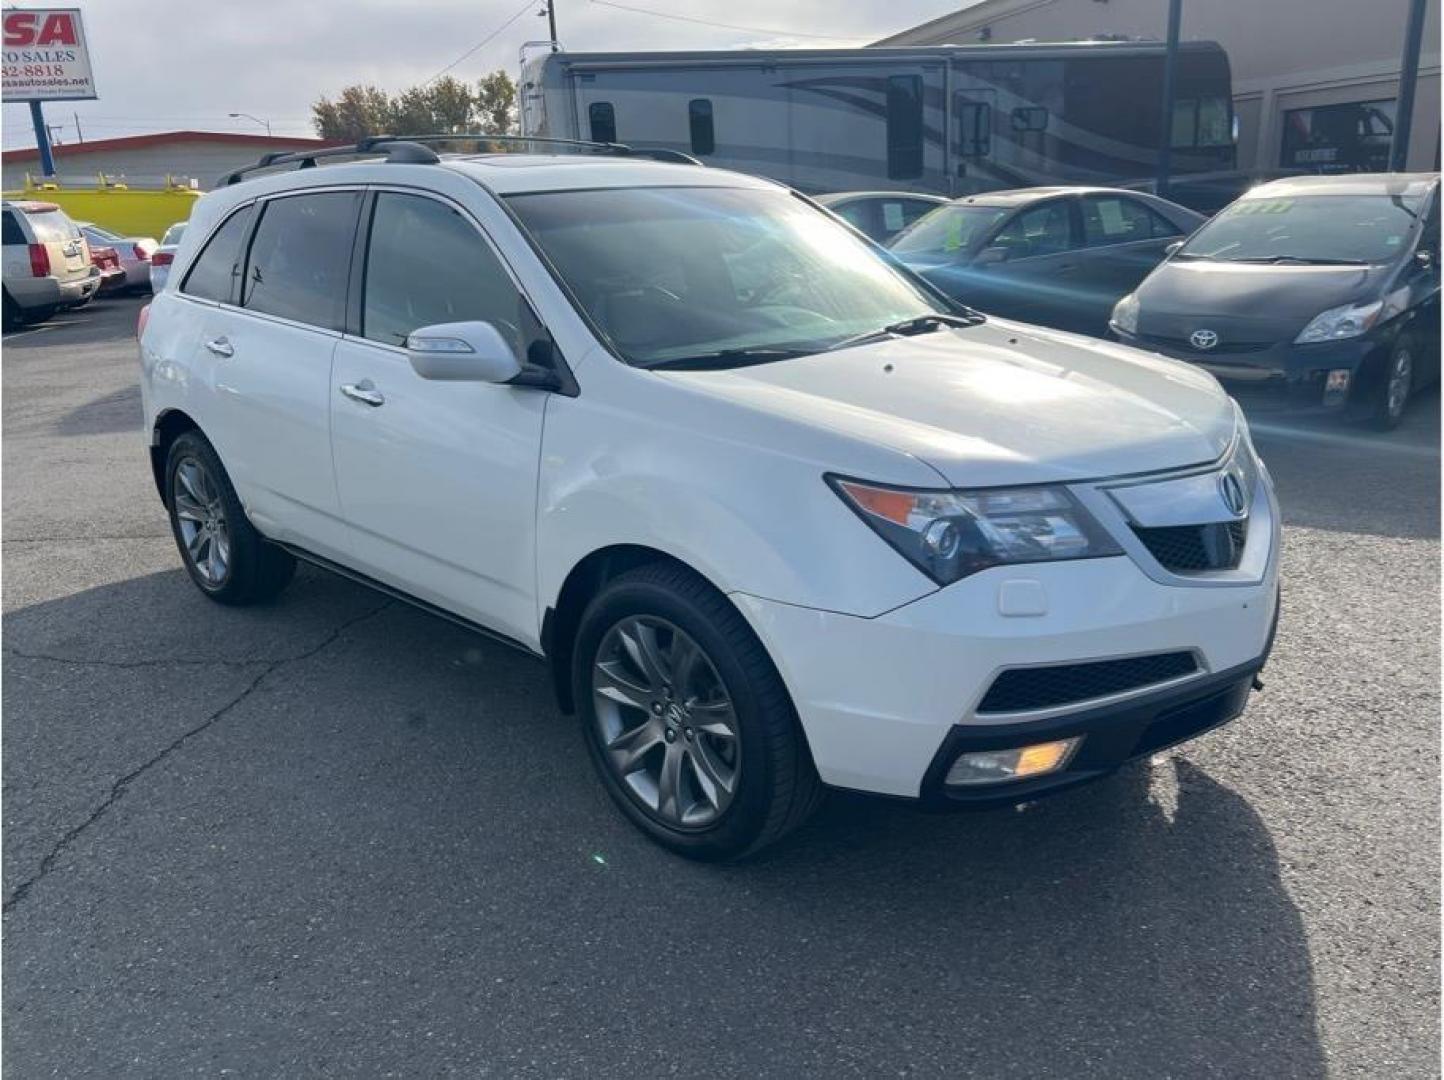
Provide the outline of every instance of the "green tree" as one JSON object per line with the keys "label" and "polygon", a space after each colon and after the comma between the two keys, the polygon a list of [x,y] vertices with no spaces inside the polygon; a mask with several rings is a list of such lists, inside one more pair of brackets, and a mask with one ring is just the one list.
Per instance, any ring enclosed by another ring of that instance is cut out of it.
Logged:
{"label": "green tree", "polygon": [[478,129],[498,133],[516,133],[517,127],[515,115],[516,85],[505,71],[499,69],[478,81],[475,88],[449,76],[405,89],[393,97],[374,86],[357,84],[343,88],[335,101],[323,96],[312,107],[313,127],[324,139],[354,141],[373,134],[451,134]]}
{"label": "green tree", "polygon": [[393,107],[389,95],[374,86],[358,84],[344,88],[334,102],[323,96],[312,106],[313,124],[319,136],[325,139],[348,141],[355,141],[366,136],[385,133],[392,116]]}
{"label": "green tree", "polygon": [[474,100],[480,126],[486,131],[499,134],[512,134],[518,131],[514,109],[516,97],[516,85],[504,70],[498,69],[478,81],[478,91]]}

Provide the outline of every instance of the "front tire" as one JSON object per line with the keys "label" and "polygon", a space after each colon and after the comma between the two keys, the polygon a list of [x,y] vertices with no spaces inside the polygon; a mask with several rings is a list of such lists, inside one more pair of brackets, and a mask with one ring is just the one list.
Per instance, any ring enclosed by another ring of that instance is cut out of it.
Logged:
{"label": "front tire", "polygon": [[730,600],[682,566],[658,563],[627,572],[604,586],[583,613],[573,654],[573,686],[588,751],[605,789],[625,815],[648,836],[676,853],[700,860],[724,860],[751,854],[782,838],[815,810],[823,791],[785,686],[762,645]]}
{"label": "front tire", "polygon": [[1378,430],[1390,430],[1398,426],[1411,399],[1416,383],[1415,358],[1417,354],[1412,338],[1401,335],[1390,350],[1369,414],[1369,425]]}
{"label": "front tire", "polygon": [[229,605],[244,605],[272,599],[288,584],[295,572],[295,557],[266,541],[248,520],[226,472],[211,444],[196,430],[179,435],[168,451],[165,473],[166,504],[174,536],[185,567],[198,588],[211,599]]}

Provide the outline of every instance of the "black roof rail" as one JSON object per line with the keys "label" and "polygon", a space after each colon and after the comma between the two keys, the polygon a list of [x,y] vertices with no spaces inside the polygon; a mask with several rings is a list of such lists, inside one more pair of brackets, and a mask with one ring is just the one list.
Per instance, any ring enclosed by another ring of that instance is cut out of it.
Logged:
{"label": "black roof rail", "polygon": [[628,144],[518,135],[481,133],[462,133],[406,136],[381,135],[366,137],[353,144],[298,151],[278,151],[265,154],[254,164],[233,171],[220,178],[219,187],[239,183],[247,174],[285,164],[295,164],[298,169],[313,168],[321,158],[362,156],[385,151],[387,162],[415,164],[435,164],[441,160],[425,143],[474,141],[479,142],[536,144],[561,146],[589,152],[631,157],[642,157],[665,162],[703,166],[701,161],[680,151],[664,148],[633,147]]}

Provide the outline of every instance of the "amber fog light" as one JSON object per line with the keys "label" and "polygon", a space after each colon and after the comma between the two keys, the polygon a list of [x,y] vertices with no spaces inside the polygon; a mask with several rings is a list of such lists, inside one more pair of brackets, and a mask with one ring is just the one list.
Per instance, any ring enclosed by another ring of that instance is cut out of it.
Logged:
{"label": "amber fog light", "polygon": [[966,753],[959,756],[950,769],[945,780],[945,785],[956,786],[991,784],[1026,779],[1058,771],[1066,765],[1082,740],[1082,735],[1072,738],[1008,749]]}

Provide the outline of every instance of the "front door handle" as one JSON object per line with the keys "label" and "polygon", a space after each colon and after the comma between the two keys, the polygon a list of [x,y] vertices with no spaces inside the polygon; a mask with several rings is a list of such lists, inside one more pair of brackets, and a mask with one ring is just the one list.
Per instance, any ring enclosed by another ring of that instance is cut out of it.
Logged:
{"label": "front door handle", "polygon": [[218,356],[228,358],[234,356],[234,349],[226,337],[222,336],[215,339],[209,340],[205,342],[205,346],[209,351]]}
{"label": "front door handle", "polygon": [[339,387],[340,391],[344,396],[372,407],[379,407],[385,403],[385,398],[369,379],[364,379],[360,382],[355,384],[344,384]]}

